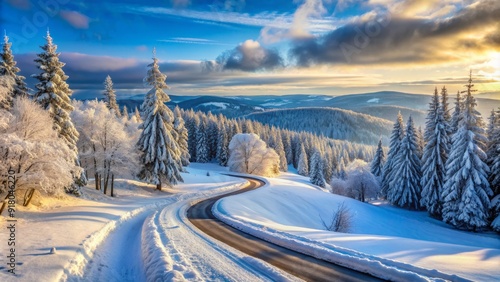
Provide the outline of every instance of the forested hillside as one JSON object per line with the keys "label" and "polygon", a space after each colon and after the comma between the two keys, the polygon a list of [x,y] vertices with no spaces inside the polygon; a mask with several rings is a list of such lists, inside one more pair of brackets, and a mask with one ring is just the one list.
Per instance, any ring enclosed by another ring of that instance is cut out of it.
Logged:
{"label": "forested hillside", "polygon": [[376,144],[381,137],[389,135],[391,128],[391,123],[390,121],[363,114],[357,113],[352,111],[334,108],[298,108],[292,109],[273,110],[260,113],[254,113],[246,116],[246,118],[281,128],[296,131],[306,131],[318,135],[341,140],[347,140],[354,142],[368,144]]}

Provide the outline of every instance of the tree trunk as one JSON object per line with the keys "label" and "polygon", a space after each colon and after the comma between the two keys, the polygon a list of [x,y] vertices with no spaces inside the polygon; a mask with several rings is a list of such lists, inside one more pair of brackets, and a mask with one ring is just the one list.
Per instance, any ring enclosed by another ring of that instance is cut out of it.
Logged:
{"label": "tree trunk", "polygon": [[114,174],[112,174],[111,179],[111,197],[114,197]]}
{"label": "tree trunk", "polygon": [[156,185],[156,189],[160,191],[161,191],[162,187],[161,186],[161,181]]}
{"label": "tree trunk", "polygon": [[106,177],[105,175],[103,182],[104,180],[104,194],[108,193],[107,192],[108,185],[109,179],[109,175],[110,174],[106,173]]}
{"label": "tree trunk", "polygon": [[99,183],[100,185],[99,181],[99,177],[97,172],[96,171],[94,176],[95,178],[95,184],[96,190],[100,190],[99,187]]}

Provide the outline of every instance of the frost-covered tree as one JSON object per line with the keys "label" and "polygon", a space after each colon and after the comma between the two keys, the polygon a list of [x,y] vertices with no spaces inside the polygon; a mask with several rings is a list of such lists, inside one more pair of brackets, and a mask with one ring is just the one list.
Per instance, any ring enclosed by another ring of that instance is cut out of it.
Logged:
{"label": "frost-covered tree", "polygon": [[52,38],[47,31],[46,44],[40,48],[44,51],[38,54],[35,62],[42,73],[32,76],[39,81],[36,85],[37,92],[34,95],[34,100],[41,105],[44,109],[48,111],[53,120],[53,127],[58,133],[59,137],[63,138],[74,153],[75,161],[77,154],[77,149],[76,145],[79,135],[70,117],[70,113],[74,109],[71,103],[70,96],[72,95],[72,91],[66,82],[68,78],[62,68],[66,65],[59,61],[59,53],[57,53],[57,45],[53,44]]}
{"label": "frost-covered tree", "polygon": [[401,113],[398,113],[396,121],[394,124],[393,129],[391,136],[388,154],[384,167],[382,175],[381,190],[381,196],[386,198],[391,188],[391,184],[396,177],[393,172],[394,170],[394,164],[396,161],[404,134],[404,130],[403,119]]}
{"label": "frost-covered tree", "polygon": [[136,105],[134,112],[134,116],[137,122],[141,122],[142,121],[139,109],[138,109]]}
{"label": "frost-covered tree", "polygon": [[380,139],[378,143],[377,149],[373,160],[371,163],[371,172],[374,176],[379,177],[383,176],[382,175],[385,158],[385,157],[382,145],[382,140]]}
{"label": "frost-covered tree", "polygon": [[489,181],[492,189],[495,195],[500,194],[500,108],[498,111],[494,111],[490,120],[489,130],[488,137],[488,148],[487,152],[488,160],[487,162],[490,168]]}
{"label": "frost-covered tree", "polygon": [[443,86],[443,87],[441,90],[441,100],[440,102],[441,108],[443,115],[444,120],[447,126],[447,130],[449,136],[450,133],[450,126],[451,116],[449,108],[448,97],[448,92],[445,86]]}
{"label": "frost-covered tree", "polygon": [[261,140],[258,135],[251,133],[241,133],[235,135],[229,143],[229,149],[230,155],[228,165],[230,171],[266,176],[275,176],[279,174],[279,156],[272,148],[268,148],[265,142]]}
{"label": "frost-covered tree", "polygon": [[3,110],[8,110],[11,108],[12,104],[11,102],[12,98],[11,94],[12,92],[13,86],[15,82],[11,77],[5,76],[0,76],[0,110],[5,109]]}
{"label": "frost-covered tree", "polygon": [[172,111],[164,104],[171,100],[164,90],[168,88],[165,82],[167,76],[160,72],[158,60],[154,51],[153,56],[153,63],[148,65],[149,69],[147,75],[144,80],[145,84],[152,87],[150,91],[146,94],[142,107],[144,121],[140,128],[143,129],[137,145],[138,149],[142,152],[140,160],[142,167],[140,174],[140,178],[156,185],[156,189],[161,190],[162,184],[173,185],[183,181],[181,174],[182,167],[180,166],[182,153],[176,140],[175,132],[173,128],[174,117]]}
{"label": "frost-covered tree", "polygon": [[218,138],[217,147],[217,157],[218,163],[222,166],[227,166],[227,164],[229,157],[229,141],[228,128],[226,124],[227,123],[222,123],[219,131],[220,133]]}
{"label": "frost-covered tree", "polygon": [[104,85],[105,89],[103,93],[104,97],[104,101],[105,101],[109,109],[113,111],[119,118],[121,115],[119,107],[117,103],[115,90],[113,88],[113,83],[111,77],[108,75],[104,81]]}
{"label": "frost-covered tree", "polygon": [[300,175],[304,176],[308,176],[309,174],[309,163],[308,159],[307,154],[303,145],[301,145],[300,148],[300,152],[299,157],[297,170]]}
{"label": "frost-covered tree", "polygon": [[324,179],[323,172],[323,168],[322,164],[323,164],[322,158],[319,151],[317,150],[316,149],[312,156],[311,161],[311,169],[309,174],[310,176],[310,182],[315,185],[322,187],[325,187],[326,184]]}
{"label": "frost-covered tree", "polygon": [[346,190],[351,192],[346,195],[363,202],[367,199],[376,198],[379,192],[380,188],[379,184],[376,178],[370,171],[370,166],[365,162],[359,159],[352,161],[347,168]]}
{"label": "frost-covered tree", "polygon": [[208,142],[207,129],[208,125],[204,119],[202,119],[199,124],[199,125],[196,129],[196,162],[202,163],[206,163],[210,161],[210,151],[208,146]]}
{"label": "frost-covered tree", "polygon": [[128,120],[129,119],[129,115],[128,108],[127,109],[126,105],[124,105],[122,111],[121,115],[124,119]]}
{"label": "frost-covered tree", "polygon": [[393,168],[393,173],[394,177],[391,184],[391,188],[388,192],[387,197],[390,202],[398,206],[405,208],[416,210],[420,209],[421,182],[421,162],[418,156],[417,141],[417,137],[415,133],[415,129],[412,117],[410,116],[407,123],[406,133],[401,143]]}
{"label": "frost-covered tree", "polygon": [[85,171],[94,175],[100,175],[104,185],[102,187],[105,194],[109,185],[113,187],[113,176],[131,177],[137,173],[136,169],[138,166],[138,155],[134,147],[137,141],[138,136],[128,129],[126,123],[123,119],[117,117],[114,111],[109,109],[105,102],[93,100],[93,101],[80,102],[74,103],[75,109],[72,113],[72,118],[80,135],[78,146],[81,164]]}
{"label": "frost-covered tree", "polygon": [[458,131],[459,125],[462,118],[463,112],[463,107],[464,107],[460,91],[458,91],[456,96],[455,103],[454,111],[451,117],[449,127],[450,133],[449,131],[450,136],[454,134]]}
{"label": "frost-covered tree", "polygon": [[438,93],[436,88],[429,106],[424,138],[426,142],[422,163],[422,192],[421,205],[425,207],[431,216],[437,218],[441,218],[442,206],[442,200],[441,195],[446,178],[446,162],[448,157],[449,149],[448,128],[449,126],[445,118],[442,105],[440,105]]}
{"label": "frost-covered tree", "polygon": [[73,176],[79,176],[81,169],[75,163],[72,151],[64,140],[58,137],[58,133],[50,126],[52,119],[47,111],[41,109],[39,105],[24,97],[17,97],[10,112],[0,109],[0,171],[6,172],[0,175],[0,193],[6,182],[7,173],[11,168],[14,172],[16,181],[16,190],[34,189],[46,194],[63,194],[64,188],[73,184]]}
{"label": "frost-covered tree", "polygon": [[181,151],[181,166],[188,166],[190,157],[188,147],[188,132],[185,126],[181,113],[180,109],[177,105],[174,110],[174,122],[173,127],[177,134],[177,142]]}
{"label": "frost-covered tree", "polygon": [[475,109],[476,105],[475,99],[472,95],[473,90],[472,77],[470,76],[465,93],[462,118],[460,119],[458,131],[453,135],[451,147],[448,160],[446,164],[447,174],[447,178],[442,195],[443,202],[443,211],[442,215],[444,221],[460,229],[479,231],[488,225],[488,215],[490,204],[489,196],[493,194],[487,179],[488,175],[489,169],[485,162],[486,156],[483,150],[486,140],[482,126],[482,119],[480,113]]}
{"label": "frost-covered tree", "polygon": [[345,163],[346,163],[344,158],[342,156],[341,159],[340,159],[337,173],[337,177],[342,180],[346,180],[347,178],[347,174],[346,167]]}
{"label": "frost-covered tree", "polygon": [[[27,87],[25,81],[25,77],[17,74],[21,71],[16,65],[17,64],[12,53],[11,48],[12,43],[10,43],[7,35],[4,35],[4,41],[2,53],[0,53],[0,76],[4,76],[12,78],[14,83],[8,94],[5,98],[6,102],[3,107],[7,109],[12,105],[14,98],[19,97],[27,97],[29,89]],[[2,107],[1,103],[0,107]]]}
{"label": "frost-covered tree", "polygon": [[491,226],[493,230],[500,233],[500,193],[493,198],[491,202],[492,220]]}
{"label": "frost-covered tree", "polygon": [[278,130],[272,130],[270,134],[269,143],[269,147],[274,149],[277,154],[279,155],[280,159],[280,171],[286,172],[287,170],[287,162],[283,145],[281,135]]}

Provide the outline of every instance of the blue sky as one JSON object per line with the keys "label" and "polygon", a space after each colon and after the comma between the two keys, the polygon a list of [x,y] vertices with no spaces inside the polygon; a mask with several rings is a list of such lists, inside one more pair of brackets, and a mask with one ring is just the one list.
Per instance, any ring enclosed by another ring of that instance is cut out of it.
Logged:
{"label": "blue sky", "polygon": [[385,90],[393,90],[414,93],[432,93],[435,86],[446,85],[450,88],[460,88],[470,68],[476,74],[479,89],[484,92],[498,92],[500,88],[500,43],[498,15],[500,11],[500,2],[495,0],[469,1],[443,0],[288,0],[268,1],[222,0],[203,1],[191,0],[133,1],[5,0],[0,11],[0,23],[13,44],[13,51],[24,76],[38,72],[32,60],[43,43],[48,28],[61,54],[61,60],[67,64],[64,70],[69,76],[70,87],[75,90],[75,97],[90,97],[98,95],[106,75],[110,74],[121,97],[145,92],[142,81],[155,46],[161,63],[161,70],[168,75],[167,81],[171,87],[170,93],[191,95],[280,94],[306,93],[336,95]]}

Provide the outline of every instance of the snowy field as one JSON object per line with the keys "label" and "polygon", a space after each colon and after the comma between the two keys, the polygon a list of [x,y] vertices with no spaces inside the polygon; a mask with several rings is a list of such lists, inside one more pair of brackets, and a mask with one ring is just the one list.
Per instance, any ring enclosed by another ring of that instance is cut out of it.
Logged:
{"label": "snowy field", "polygon": [[[17,275],[15,279],[5,271],[0,271],[0,281],[147,281],[156,280],[167,281],[172,279],[198,281],[223,280],[245,281],[276,280],[293,280],[294,278],[261,262],[226,247],[196,230],[186,218],[185,212],[192,203],[221,193],[225,193],[240,188],[246,181],[225,176],[212,172],[207,176],[202,164],[199,169],[189,168],[190,174],[183,174],[185,183],[161,192],[155,191],[153,186],[130,180],[116,180],[115,187],[116,198],[109,198],[94,190],[92,181],[85,190],[86,200],[70,197],[62,199],[44,199],[42,207],[32,207],[18,210],[17,253],[19,263],[16,269]],[[1,255],[0,268],[4,270],[5,258]],[[56,247],[56,254],[49,254],[52,247]],[[2,254],[6,246],[1,246]],[[0,217],[3,225],[4,218]]]}
{"label": "snowy field", "polygon": [[[437,220],[428,217],[426,212],[415,212],[403,210],[380,202],[369,204],[328,193],[308,184],[308,179],[291,173],[286,173],[276,179],[270,179],[265,187],[254,191],[222,199],[214,209],[218,217],[236,227],[273,242],[359,269],[364,269],[378,276],[397,279],[425,280],[429,277],[438,277],[448,280],[498,281],[500,274],[500,237],[493,233],[480,234],[458,231]],[[349,234],[326,231],[322,221],[329,222],[337,205],[343,202],[347,204],[353,217],[353,224]],[[421,277],[411,274],[418,273]]]}

